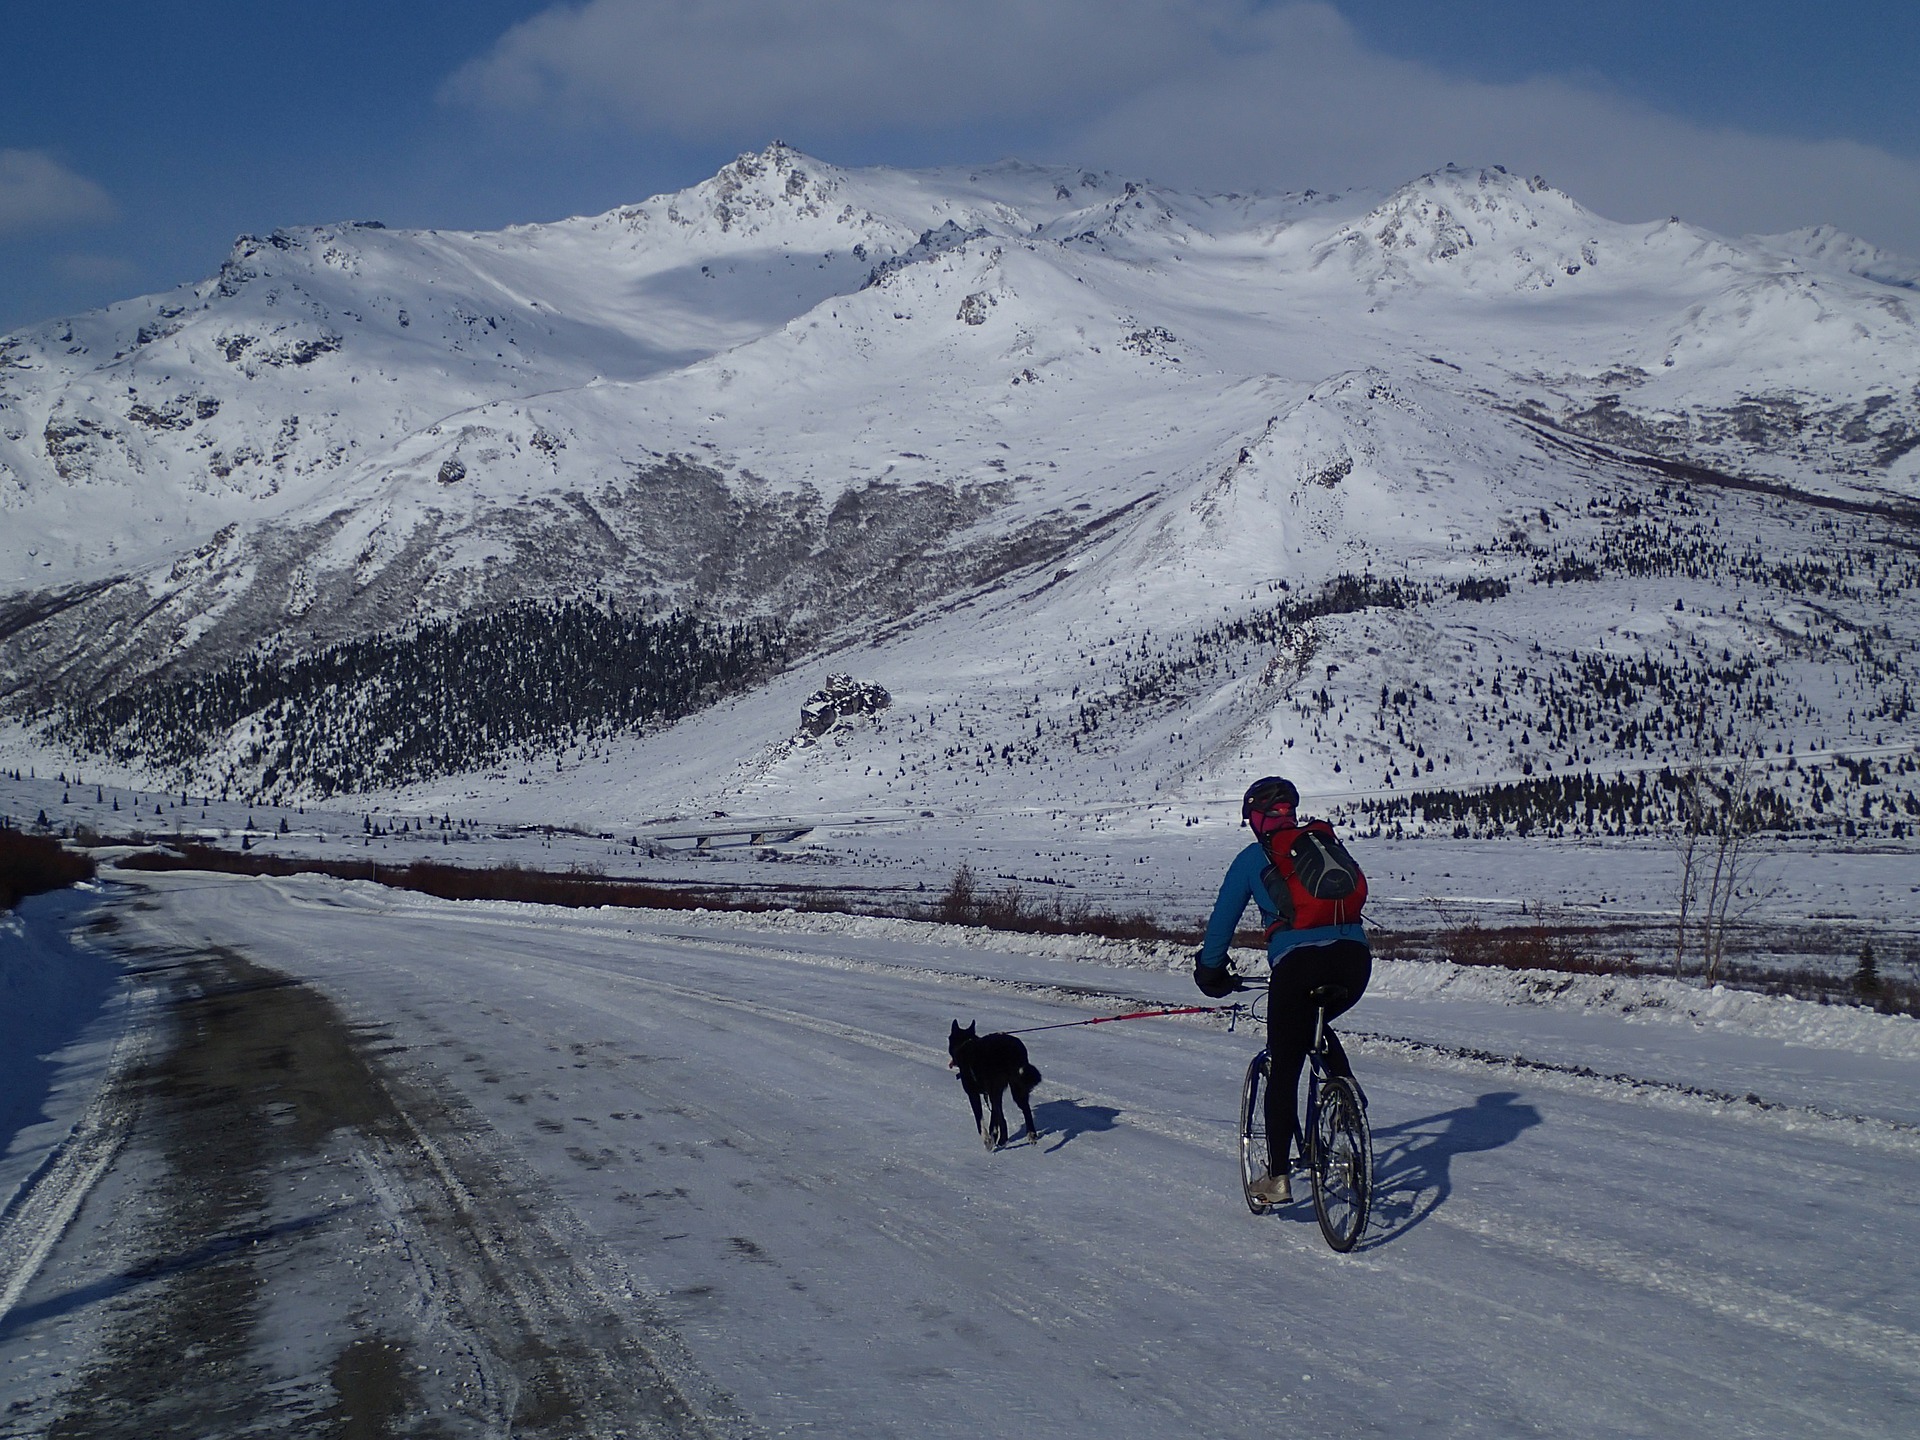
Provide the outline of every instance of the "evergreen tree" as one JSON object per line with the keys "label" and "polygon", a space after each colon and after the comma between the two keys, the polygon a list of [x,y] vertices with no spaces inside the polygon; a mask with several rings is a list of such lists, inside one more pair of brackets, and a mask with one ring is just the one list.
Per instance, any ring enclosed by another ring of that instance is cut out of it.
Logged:
{"label": "evergreen tree", "polygon": [[1872,944],[1869,940],[1862,943],[1853,980],[1854,991],[1862,997],[1869,1000],[1877,999],[1882,989],[1877,969],[1877,959]]}

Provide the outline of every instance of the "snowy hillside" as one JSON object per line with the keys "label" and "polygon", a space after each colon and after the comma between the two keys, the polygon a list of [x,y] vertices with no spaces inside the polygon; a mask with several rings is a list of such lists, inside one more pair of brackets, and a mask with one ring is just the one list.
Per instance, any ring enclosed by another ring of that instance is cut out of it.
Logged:
{"label": "snowy hillside", "polygon": [[[776,145],[689,190],[600,216],[486,234],[403,233],[356,224],[243,239],[213,280],[0,340],[0,684],[13,760],[269,799],[406,790],[422,806],[477,798],[605,825],[711,809],[763,814],[886,805],[972,813],[1143,805],[1165,820],[1283,762],[1321,800],[1374,801],[1380,826],[1629,830],[1672,817],[1661,767],[1750,759],[1771,822],[1906,839],[1918,818],[1912,700],[1920,611],[1920,353],[1909,281],[1832,232],[1735,242],[1674,222],[1614,224],[1543,183],[1493,169],[1437,171],[1388,196],[1190,197],[1107,176],[1009,163],[970,171],[843,171]],[[797,714],[832,671],[885,687],[891,706],[797,737]]]}

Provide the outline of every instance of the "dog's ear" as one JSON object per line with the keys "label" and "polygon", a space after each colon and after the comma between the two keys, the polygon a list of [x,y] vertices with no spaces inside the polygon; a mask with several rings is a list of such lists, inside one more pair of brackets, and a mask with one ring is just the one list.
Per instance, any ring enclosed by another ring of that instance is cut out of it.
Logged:
{"label": "dog's ear", "polygon": [[950,1033],[950,1037],[956,1037],[964,1033],[961,1028],[956,1018],[952,1023]]}

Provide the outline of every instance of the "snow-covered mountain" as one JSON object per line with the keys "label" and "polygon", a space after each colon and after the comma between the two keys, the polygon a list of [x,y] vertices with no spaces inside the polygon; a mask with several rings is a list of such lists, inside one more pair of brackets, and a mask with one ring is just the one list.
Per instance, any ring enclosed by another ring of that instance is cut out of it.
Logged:
{"label": "snow-covered mountain", "polygon": [[1892,254],[1828,225],[1818,225],[1780,234],[1755,237],[1759,243],[1788,257],[1815,262],[1846,273],[1905,289],[1920,290],[1920,263]]}
{"label": "snow-covered mountain", "polygon": [[[1599,773],[1789,745],[1911,748],[1920,506],[1920,357],[1910,276],[1833,231],[1730,241],[1673,221],[1627,226],[1596,217],[1539,179],[1449,167],[1384,196],[1193,196],[1063,167],[845,171],[776,145],[685,191],[598,216],[487,234],[407,233],[361,223],[243,238],[214,279],[0,340],[0,685],[18,754],[70,747],[136,774],[280,795],[385,788],[542,755],[593,770],[565,804],[625,816],[706,806],[1069,805],[1122,795],[1178,807],[1282,756],[1310,789],[1349,795]],[[793,716],[832,668],[887,688],[894,706],[797,744]],[[1912,793],[1857,773],[1849,820],[1904,834]],[[1830,780],[1801,773],[1784,805],[1807,816]]]}

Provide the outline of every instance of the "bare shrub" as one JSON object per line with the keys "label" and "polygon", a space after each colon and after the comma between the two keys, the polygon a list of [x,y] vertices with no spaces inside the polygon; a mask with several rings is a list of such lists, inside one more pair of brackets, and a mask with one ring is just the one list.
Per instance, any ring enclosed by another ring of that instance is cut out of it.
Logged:
{"label": "bare shrub", "polygon": [[547,872],[510,865],[468,868],[424,861],[386,867],[372,861],[331,862],[236,853],[187,842],[122,861],[124,868],[149,871],[196,870],[238,874],[285,876],[304,873],[321,874],[340,879],[368,880],[449,900],[500,900],[578,908],[606,905],[636,908],[675,909],[701,908],[764,911],[775,907],[764,901],[743,900],[696,889],[682,889],[621,880],[585,871]]}
{"label": "bare shrub", "polygon": [[93,877],[97,871],[91,857],[69,851],[54,837],[28,834],[9,829],[0,830],[0,909],[11,909],[27,896],[54,891]]}
{"label": "bare shrub", "polygon": [[935,917],[948,923],[961,924],[973,923],[976,903],[974,876],[970,867],[964,860],[956,869],[945,893],[935,908]]}
{"label": "bare shrub", "polygon": [[1028,933],[1093,935],[1108,939],[1187,941],[1198,939],[1193,930],[1167,928],[1145,911],[1117,914],[1095,910],[1087,900],[1056,895],[1049,899],[1032,898],[1013,881],[998,891],[982,892],[970,867],[963,862],[955,871],[943,896],[930,908],[927,917],[941,922]]}

